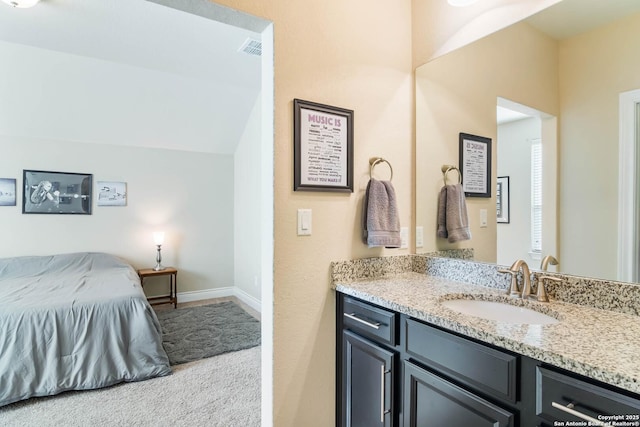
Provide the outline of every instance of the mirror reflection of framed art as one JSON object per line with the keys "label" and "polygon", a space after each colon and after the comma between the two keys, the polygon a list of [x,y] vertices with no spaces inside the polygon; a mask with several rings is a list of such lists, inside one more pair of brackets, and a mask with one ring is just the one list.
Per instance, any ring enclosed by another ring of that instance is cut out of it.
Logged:
{"label": "mirror reflection of framed art", "polygon": [[497,177],[496,197],[497,223],[510,223],[510,214],[509,210],[510,206],[509,199],[509,176],[504,176],[500,177]]}
{"label": "mirror reflection of framed art", "polygon": [[462,186],[466,197],[478,197],[491,198],[491,144],[492,140],[490,138],[463,133],[459,133],[459,169],[462,175]]}

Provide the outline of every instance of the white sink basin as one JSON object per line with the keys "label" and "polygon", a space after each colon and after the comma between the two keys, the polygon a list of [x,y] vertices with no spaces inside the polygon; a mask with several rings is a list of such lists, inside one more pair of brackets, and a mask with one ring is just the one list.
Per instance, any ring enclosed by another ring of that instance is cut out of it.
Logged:
{"label": "white sink basin", "polygon": [[540,325],[555,324],[560,322],[555,318],[531,309],[500,302],[466,299],[454,299],[441,302],[443,306],[457,312],[467,315],[478,317],[489,320],[493,320],[505,323],[516,324],[529,324]]}

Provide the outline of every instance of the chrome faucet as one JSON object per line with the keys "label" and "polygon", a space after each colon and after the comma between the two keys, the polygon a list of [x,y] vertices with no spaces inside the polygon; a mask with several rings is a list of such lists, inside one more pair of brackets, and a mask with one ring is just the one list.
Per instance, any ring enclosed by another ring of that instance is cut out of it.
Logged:
{"label": "chrome faucet", "polygon": [[555,257],[551,255],[547,255],[542,259],[540,269],[543,271],[547,271],[548,266],[549,264],[554,265],[558,265],[558,261]]}
{"label": "chrome faucet", "polygon": [[[512,297],[527,298],[532,293],[531,290],[530,271],[526,262],[520,259],[514,262],[508,270],[497,270],[501,273],[511,274],[512,279],[510,287],[507,292]],[[520,271],[522,271],[523,280],[522,287],[519,286],[517,276]]]}

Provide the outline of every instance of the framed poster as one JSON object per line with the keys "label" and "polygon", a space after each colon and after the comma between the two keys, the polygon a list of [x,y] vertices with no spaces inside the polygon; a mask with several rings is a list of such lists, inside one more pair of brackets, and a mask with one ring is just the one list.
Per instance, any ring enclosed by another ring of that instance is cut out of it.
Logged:
{"label": "framed poster", "polygon": [[16,179],[10,178],[0,178],[0,206],[16,206]]}
{"label": "framed poster", "polygon": [[126,206],[127,202],[126,182],[101,181],[97,181],[97,206]]}
{"label": "framed poster", "polygon": [[462,175],[462,187],[466,197],[483,197],[487,198],[491,197],[491,139],[484,137],[463,133],[459,133],[459,169]]}
{"label": "framed poster", "polygon": [[509,190],[509,176],[504,176],[500,177],[497,177],[496,194],[497,223],[510,223],[510,204],[509,199],[510,195]]}
{"label": "framed poster", "polygon": [[29,170],[23,170],[23,197],[22,210],[23,214],[91,214],[92,198],[92,174],[90,174]]}
{"label": "framed poster", "polygon": [[341,108],[294,99],[294,191],[324,191],[353,192],[353,111]]}

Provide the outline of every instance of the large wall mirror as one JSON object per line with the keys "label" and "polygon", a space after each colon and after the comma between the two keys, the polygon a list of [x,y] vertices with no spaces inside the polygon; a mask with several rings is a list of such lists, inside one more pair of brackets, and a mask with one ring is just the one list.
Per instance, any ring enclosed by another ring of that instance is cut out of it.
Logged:
{"label": "large wall mirror", "polygon": [[[526,259],[532,268],[538,268],[544,255],[552,255],[560,262],[549,270],[610,280],[639,281],[636,271],[621,271],[620,258],[637,258],[638,244],[628,243],[629,251],[621,246],[638,223],[637,215],[627,222],[632,226],[626,231],[620,231],[621,200],[638,198],[620,182],[633,180],[633,176],[621,176],[628,169],[633,175],[637,156],[621,168],[625,155],[620,155],[620,135],[629,131],[640,118],[626,122],[621,115],[621,95],[640,89],[640,2],[633,0],[564,0],[538,14],[416,68],[416,226],[423,229],[423,244],[415,249],[417,253],[473,248],[474,260],[508,265],[517,259]],[[458,136],[461,132],[492,138],[491,198],[468,197],[466,201],[472,240],[452,244],[436,236],[438,192],[444,183],[441,167],[446,164],[458,165]],[[509,177],[509,217],[498,222],[496,208],[496,185],[498,178]],[[539,181],[535,184],[535,165],[540,167]],[[532,196],[532,187],[542,193],[538,198]],[[485,213],[488,219],[485,225],[480,220]]]}

